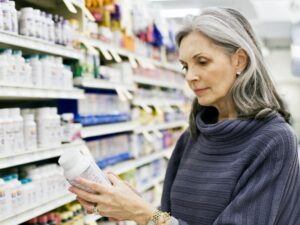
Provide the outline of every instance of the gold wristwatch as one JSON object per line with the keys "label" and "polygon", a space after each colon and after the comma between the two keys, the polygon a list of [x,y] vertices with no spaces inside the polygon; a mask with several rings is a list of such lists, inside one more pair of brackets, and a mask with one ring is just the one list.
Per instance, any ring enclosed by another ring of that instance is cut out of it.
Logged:
{"label": "gold wristwatch", "polygon": [[165,212],[162,212],[158,210],[155,211],[155,212],[149,220],[147,224],[148,225],[159,225],[157,224],[163,225],[167,225],[167,222],[169,222],[171,217],[169,213]]}

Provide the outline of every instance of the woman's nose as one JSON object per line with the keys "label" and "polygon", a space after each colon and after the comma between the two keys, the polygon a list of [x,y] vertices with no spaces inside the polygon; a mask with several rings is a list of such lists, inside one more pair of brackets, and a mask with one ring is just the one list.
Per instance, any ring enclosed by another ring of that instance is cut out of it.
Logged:
{"label": "woman's nose", "polygon": [[192,81],[200,79],[199,78],[199,76],[197,76],[197,72],[196,74],[194,70],[193,72],[193,69],[189,69],[186,73],[185,77],[186,81]]}

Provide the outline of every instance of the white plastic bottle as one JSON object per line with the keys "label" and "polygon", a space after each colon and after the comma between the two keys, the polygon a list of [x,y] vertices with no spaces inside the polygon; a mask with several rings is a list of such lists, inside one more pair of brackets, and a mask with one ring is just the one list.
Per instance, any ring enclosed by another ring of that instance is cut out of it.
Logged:
{"label": "white plastic bottle", "polygon": [[4,2],[0,1],[0,30],[3,30],[3,12],[2,7],[3,3]]}
{"label": "white plastic bottle", "polygon": [[61,121],[60,117],[57,113],[57,108],[55,107],[50,107],[49,109],[51,116],[52,124],[51,128],[52,132],[51,136],[53,141],[53,144],[56,146],[60,146],[62,141],[62,129],[60,121]]}
{"label": "white plastic bottle", "polygon": [[0,110],[0,155],[2,155],[8,152],[7,151],[7,150],[5,146],[5,135],[6,123],[5,118],[6,120],[5,116],[6,117],[5,113],[3,113],[3,110]]}
{"label": "white plastic bottle", "polygon": [[0,178],[0,218],[4,218],[6,214],[7,209],[6,207],[8,203],[7,202],[7,196],[6,196],[7,194],[5,188],[5,184],[4,180]]}
{"label": "white plastic bottle", "polygon": [[25,149],[28,150],[35,150],[37,147],[37,128],[36,124],[34,120],[34,116],[33,114],[29,114],[22,117],[24,117],[24,141]]}
{"label": "white plastic bottle", "polygon": [[11,29],[12,27],[11,31],[15,33],[18,33],[18,24],[17,11],[15,7],[15,1],[9,1],[9,4],[11,16]]}
{"label": "white plastic bottle", "polygon": [[65,151],[61,156],[58,161],[61,166],[63,167],[64,171],[64,175],[70,184],[77,187],[87,191],[93,193],[94,191],[88,188],[82,186],[75,181],[75,178],[80,177],[96,182],[101,183],[107,185],[111,185],[110,181],[108,179],[103,172],[92,159],[82,154],[79,149],[72,149],[74,150]]}
{"label": "white plastic bottle", "polygon": [[37,115],[36,119],[37,123],[37,128],[38,134],[37,132],[38,147],[40,148],[49,147],[53,146],[51,135],[52,131],[52,120],[49,110],[49,108],[45,107],[43,108],[41,108],[37,109]]}
{"label": "white plastic bottle", "polygon": [[38,55],[33,55],[29,60],[29,62],[32,68],[31,72],[32,80],[32,85],[37,88],[41,88],[43,85],[42,63],[41,62]]}
{"label": "white plastic bottle", "polygon": [[24,134],[23,119],[21,116],[20,112],[20,108],[13,108],[9,110],[10,115],[13,120],[14,128],[13,150],[16,152],[24,151]]}
{"label": "white plastic bottle", "polygon": [[12,27],[10,5],[8,0],[4,0],[1,2],[2,6],[3,22],[3,29],[6,31],[10,31],[10,32],[12,31]]}
{"label": "white plastic bottle", "polygon": [[14,126],[13,121],[10,117],[9,114],[9,110],[7,109],[0,109],[0,113],[2,118],[2,122],[4,125],[4,152],[8,154],[12,154],[13,146],[13,141]]}
{"label": "white plastic bottle", "polygon": [[[5,53],[1,53],[0,56],[0,82],[2,85],[6,85],[7,84],[8,68],[7,55]],[[1,13],[0,15],[1,17]]]}

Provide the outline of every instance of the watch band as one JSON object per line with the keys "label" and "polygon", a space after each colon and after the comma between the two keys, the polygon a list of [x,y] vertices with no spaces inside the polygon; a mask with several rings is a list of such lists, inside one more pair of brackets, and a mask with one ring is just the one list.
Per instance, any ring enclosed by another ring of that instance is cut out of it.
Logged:
{"label": "watch band", "polygon": [[170,221],[171,217],[170,214],[166,212],[162,212],[158,210],[156,210],[149,220],[147,224],[148,225],[157,225],[159,224],[164,225],[168,225],[166,224]]}

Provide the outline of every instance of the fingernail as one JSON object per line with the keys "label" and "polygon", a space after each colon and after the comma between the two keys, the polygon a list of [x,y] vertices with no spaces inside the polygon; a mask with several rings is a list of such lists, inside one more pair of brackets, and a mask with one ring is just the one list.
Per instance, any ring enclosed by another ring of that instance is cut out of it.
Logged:
{"label": "fingernail", "polygon": [[75,180],[77,182],[81,182],[81,178],[80,177],[76,177]]}

